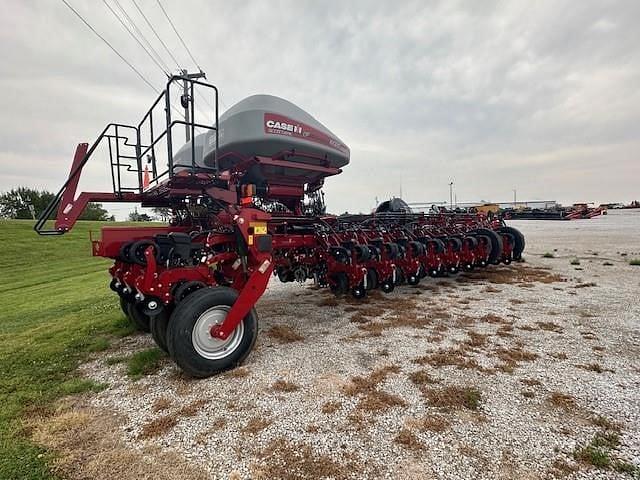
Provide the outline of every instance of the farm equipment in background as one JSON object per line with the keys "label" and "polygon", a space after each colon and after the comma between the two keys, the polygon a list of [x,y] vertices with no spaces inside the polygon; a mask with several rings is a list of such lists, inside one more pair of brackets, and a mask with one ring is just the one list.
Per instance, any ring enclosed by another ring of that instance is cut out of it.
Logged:
{"label": "farm equipment in background", "polygon": [[567,220],[590,219],[602,215],[607,215],[607,206],[591,207],[585,203],[578,203],[568,207],[564,207],[557,204],[552,207],[542,208],[508,208],[501,211],[501,214],[504,218],[514,220]]}
{"label": "farm equipment in background", "polygon": [[[93,145],[81,144],[77,147],[69,178],[34,227],[42,235],[61,235],[71,229],[88,202],[130,202],[172,210],[172,220],[167,226],[103,226],[100,239],[92,241],[93,255],[113,259],[110,288],[118,294],[122,309],[142,331],[150,331],[157,344],[189,375],[203,378],[238,365],[249,354],[257,338],[258,320],[254,307],[273,275],[283,282],[313,282],[340,295],[349,294],[361,300],[372,288],[390,292],[400,284],[417,285],[425,276],[438,277],[521,259],[525,239],[519,231],[483,214],[413,213],[400,199],[391,199],[370,215],[326,215],[322,188],[325,178],[339,173],[349,161],[349,149],[337,137],[303,110],[277,97],[258,95],[239,102],[218,119],[218,91],[213,85],[175,75],[137,126],[109,124]],[[101,146],[108,147],[112,192],[76,192],[82,169]],[[215,106],[214,118],[205,124],[194,121],[194,89],[211,92]],[[183,120],[172,120],[171,88],[174,82],[188,82],[190,93],[182,98],[192,113]],[[191,140],[173,154],[175,126],[184,127]],[[46,229],[48,219],[55,213],[54,229]]]}

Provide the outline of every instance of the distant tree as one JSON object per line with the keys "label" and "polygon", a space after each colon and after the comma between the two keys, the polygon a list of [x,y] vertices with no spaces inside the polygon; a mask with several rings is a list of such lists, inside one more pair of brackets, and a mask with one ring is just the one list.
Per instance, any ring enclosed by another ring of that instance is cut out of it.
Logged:
{"label": "distant tree", "polygon": [[45,190],[41,191],[26,187],[17,187],[8,192],[0,194],[0,217],[14,219],[33,219],[32,213],[37,217],[41,214],[49,203],[54,198],[54,194]]}
{"label": "distant tree", "polygon": [[164,222],[166,222],[171,218],[172,214],[172,212],[170,208],[162,207],[157,207],[152,209],[153,212],[156,218]]}
{"label": "distant tree", "polygon": [[115,217],[112,215],[110,216],[107,210],[103,208],[102,204],[90,202],[87,205],[85,209],[78,219],[82,220],[105,221],[114,221]]}
{"label": "distant tree", "polygon": [[139,213],[136,208],[134,211],[129,214],[128,220],[134,222],[149,222],[153,220],[151,216],[145,213]]}
{"label": "distant tree", "polygon": [[[44,190],[41,191],[26,187],[19,187],[0,195],[0,217],[14,219],[32,219],[34,214],[37,219],[54,197],[54,193]],[[107,210],[104,209],[100,203],[89,202],[79,218],[81,220],[108,221],[116,219],[109,215]]]}

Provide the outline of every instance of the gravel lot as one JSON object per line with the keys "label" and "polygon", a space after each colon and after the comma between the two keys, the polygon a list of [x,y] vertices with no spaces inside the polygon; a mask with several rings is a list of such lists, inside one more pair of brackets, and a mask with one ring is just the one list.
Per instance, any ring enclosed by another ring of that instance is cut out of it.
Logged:
{"label": "gravel lot", "polygon": [[[640,257],[640,211],[632,209],[581,222],[523,221],[510,223],[524,232],[526,238],[525,263],[444,279],[425,279],[419,287],[401,287],[388,296],[375,295],[363,303],[334,297],[309,285],[272,283],[257,307],[261,332],[255,349],[241,369],[198,382],[184,378],[168,359],[156,373],[135,382],[127,378],[125,365],[107,361],[154,345],[149,336],[128,337],[81,368],[86,375],[110,386],[74,407],[119,420],[108,434],[118,436],[131,451],[157,456],[170,451],[206,478],[395,478],[399,479],[554,478],[630,478],[634,474],[616,471],[640,466],[640,267],[630,266],[627,260]],[[605,452],[610,465],[593,467],[588,444]]]}

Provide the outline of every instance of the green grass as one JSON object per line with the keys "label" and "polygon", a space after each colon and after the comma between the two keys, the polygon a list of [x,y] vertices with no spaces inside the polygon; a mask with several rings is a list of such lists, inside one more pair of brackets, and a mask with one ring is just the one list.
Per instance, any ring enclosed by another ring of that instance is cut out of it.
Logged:
{"label": "green grass", "polygon": [[127,372],[128,376],[135,380],[140,379],[142,376],[151,374],[155,372],[159,369],[162,358],[166,355],[158,348],[152,348],[143,351],[137,352],[129,357],[126,361],[127,367]]}
{"label": "green grass", "polygon": [[633,259],[629,261],[629,265],[636,266],[640,266],[640,259]]}
{"label": "green grass", "polygon": [[544,258],[555,258],[555,255],[553,253],[549,252],[545,252],[542,256]]}
{"label": "green grass", "polygon": [[598,448],[591,444],[577,449],[574,455],[576,459],[589,464],[597,468],[605,469],[610,467],[611,463],[611,458],[608,450],[603,448]]}
{"label": "green grass", "polygon": [[596,433],[587,445],[578,446],[574,451],[574,458],[579,461],[600,469],[612,469],[618,472],[628,474],[635,478],[639,478],[640,474],[640,468],[634,464],[615,458],[615,449],[620,445],[620,440],[619,427],[608,422],[601,424],[605,429]]}
{"label": "green grass", "polygon": [[481,392],[474,388],[466,389],[464,401],[465,407],[474,410],[478,410],[480,406],[481,402]]}
{"label": "green grass", "polygon": [[640,478],[640,467],[637,466],[629,462],[617,460],[612,465],[613,469],[620,473],[628,474],[634,478]]}
{"label": "green grass", "polygon": [[50,456],[23,436],[22,418],[28,416],[30,412],[50,409],[54,401],[61,396],[99,390],[105,386],[78,377],[74,372],[78,364],[91,352],[101,351],[109,348],[109,337],[131,334],[134,330],[121,312],[117,299],[108,287],[108,260],[92,257],[88,233],[98,234],[101,224],[97,222],[79,222],[73,232],[61,237],[40,237],[33,232],[31,221],[0,221],[0,296],[2,303],[0,316],[0,479],[54,479],[47,466]]}

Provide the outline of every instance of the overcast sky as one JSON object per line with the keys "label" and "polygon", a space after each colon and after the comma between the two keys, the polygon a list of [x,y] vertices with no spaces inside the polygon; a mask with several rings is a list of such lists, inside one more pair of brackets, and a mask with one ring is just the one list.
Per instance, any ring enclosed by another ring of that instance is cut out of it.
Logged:
{"label": "overcast sky", "polygon": [[[341,175],[326,180],[327,205],[332,212],[369,210],[376,201],[401,193],[407,201],[447,200],[452,180],[458,201],[510,201],[516,188],[518,200],[554,199],[564,203],[640,200],[640,3],[636,1],[413,1],[193,1],[161,0],[209,80],[219,87],[224,105],[229,106],[251,94],[266,93],[284,97],[312,114],[351,147],[351,162]],[[107,122],[137,123],[156,95],[59,0],[1,0],[0,34],[2,57],[0,64],[0,192],[21,184],[56,190],[66,177],[76,143],[93,141]],[[163,75],[100,1],[67,0],[158,88],[164,83]],[[196,68],[153,0],[136,0],[183,67]],[[176,66],[149,31],[130,0],[118,0],[172,66]],[[85,184],[92,189],[110,189],[110,181],[97,165],[86,170]]]}

